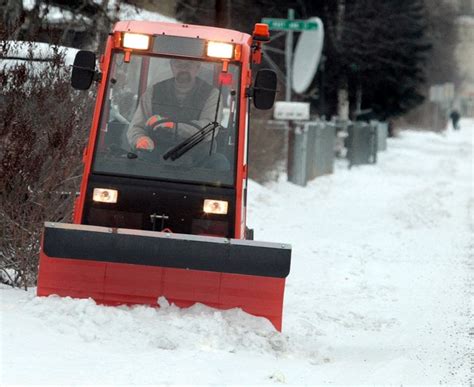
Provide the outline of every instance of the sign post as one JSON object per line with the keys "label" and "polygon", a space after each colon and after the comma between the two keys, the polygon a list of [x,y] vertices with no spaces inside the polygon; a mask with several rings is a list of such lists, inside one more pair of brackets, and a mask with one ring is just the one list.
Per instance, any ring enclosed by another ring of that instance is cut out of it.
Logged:
{"label": "sign post", "polygon": [[292,84],[291,84],[293,67],[292,69],[293,45],[293,35],[295,31],[319,30],[318,23],[312,20],[294,20],[294,9],[289,8],[287,19],[269,18],[263,18],[262,23],[268,24],[270,30],[282,31],[286,31],[285,55],[286,73],[286,86],[285,101],[291,101]]}
{"label": "sign post", "polygon": [[[286,35],[285,53],[286,63],[286,69],[287,73],[286,80],[286,84],[285,101],[291,101],[291,97],[292,87],[291,83],[292,75],[292,65],[293,43],[293,30],[289,30]],[[294,10],[290,8],[288,11],[288,19],[290,23],[294,20]]]}
{"label": "sign post", "polygon": [[[305,185],[307,180],[302,184],[301,176],[306,176],[306,157],[300,157],[296,163],[294,158],[302,152],[306,155],[307,137],[307,133],[301,129],[301,121],[297,127],[295,120],[310,120],[310,103],[305,103],[291,102],[293,86],[292,84],[294,67],[293,64],[293,42],[294,32],[310,31],[323,32],[322,24],[320,20],[316,18],[308,20],[294,20],[294,9],[289,8],[287,19],[262,18],[262,23],[268,24],[270,30],[282,31],[286,34],[285,51],[286,79],[285,102],[278,102],[275,104],[274,117],[278,120],[284,120],[288,123],[286,127],[288,128],[287,157],[287,166],[288,180],[298,184]],[[314,71],[317,66],[316,59],[308,62],[314,63]],[[297,46],[300,46],[301,36]],[[310,39],[311,44],[316,39]],[[320,56],[320,52],[316,55]],[[298,49],[296,52],[298,56]]]}

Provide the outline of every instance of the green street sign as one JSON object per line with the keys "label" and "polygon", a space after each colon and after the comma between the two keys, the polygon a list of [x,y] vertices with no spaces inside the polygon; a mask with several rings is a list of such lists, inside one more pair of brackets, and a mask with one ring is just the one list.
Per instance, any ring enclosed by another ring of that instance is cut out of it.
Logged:
{"label": "green street sign", "polygon": [[295,20],[285,19],[267,18],[263,18],[262,23],[268,24],[270,30],[290,31],[318,30],[318,25],[315,21]]}

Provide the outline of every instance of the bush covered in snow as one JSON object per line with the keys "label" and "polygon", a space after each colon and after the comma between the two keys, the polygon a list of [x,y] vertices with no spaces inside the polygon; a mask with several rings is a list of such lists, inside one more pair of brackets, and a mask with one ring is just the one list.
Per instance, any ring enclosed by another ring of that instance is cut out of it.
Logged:
{"label": "bush covered in snow", "polygon": [[1,107],[0,122],[0,271],[8,277],[8,282],[26,287],[35,283],[36,277],[40,235],[44,221],[70,221],[74,197],[80,181],[81,167],[81,152],[85,144],[90,123],[92,103],[91,95],[73,92],[69,84],[70,66],[65,65],[66,50],[51,45],[38,59],[33,43],[19,53],[25,60],[12,60],[7,58],[19,56],[17,44],[10,41],[1,41],[0,60]]}

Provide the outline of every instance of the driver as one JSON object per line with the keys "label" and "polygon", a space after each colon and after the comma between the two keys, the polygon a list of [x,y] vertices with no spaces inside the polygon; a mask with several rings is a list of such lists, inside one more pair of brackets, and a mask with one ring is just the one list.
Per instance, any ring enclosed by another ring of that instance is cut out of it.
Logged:
{"label": "driver", "polygon": [[[127,138],[132,147],[138,150],[153,151],[162,141],[168,147],[176,144],[194,134],[201,128],[215,121],[220,122],[221,118],[221,109],[216,113],[218,101],[218,90],[197,76],[200,69],[200,62],[191,60],[171,59],[170,64],[173,77],[148,87],[140,99],[139,105],[133,117],[127,133]],[[213,137],[212,132],[202,141],[207,144],[207,155],[209,155],[209,142]],[[156,144],[151,138],[156,137]],[[216,129],[214,135],[215,137],[218,129]]]}

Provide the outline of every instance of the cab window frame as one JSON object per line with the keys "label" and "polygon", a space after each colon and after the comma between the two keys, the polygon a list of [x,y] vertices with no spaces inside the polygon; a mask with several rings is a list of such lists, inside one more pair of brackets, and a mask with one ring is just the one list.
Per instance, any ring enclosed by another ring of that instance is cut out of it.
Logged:
{"label": "cab window frame", "polygon": [[[229,112],[229,122],[233,122],[233,158],[229,171],[232,175],[232,184],[213,181],[208,181],[188,179],[172,179],[161,176],[157,176],[133,174],[122,173],[119,171],[113,172],[104,172],[96,169],[96,163],[100,152],[99,148],[101,140],[101,135],[107,131],[107,128],[110,123],[111,98],[111,92],[114,85],[111,82],[112,76],[115,75],[116,62],[118,55],[122,55],[122,62],[124,59],[125,51],[121,49],[113,49],[111,55],[110,65],[107,73],[105,90],[101,104],[101,110],[98,122],[91,168],[91,173],[97,175],[118,176],[122,177],[181,183],[179,182],[201,185],[217,186],[233,188],[236,187],[238,173],[237,169],[239,142],[239,136],[241,95],[242,71],[242,62],[235,60],[228,61],[229,66],[235,66],[235,73],[237,76],[235,80],[235,87],[231,90],[235,91],[234,102],[234,119],[232,120]],[[138,108],[140,97],[150,85],[148,80],[149,76],[150,61],[154,58],[195,60],[204,63],[211,63],[215,65],[223,64],[223,61],[216,58],[205,58],[187,57],[154,53],[153,52],[132,53],[131,58],[137,57],[141,58],[140,69],[140,74],[138,78],[136,106],[134,108],[134,112]],[[218,85],[212,85],[218,89]],[[230,128],[222,127],[228,130]]]}

